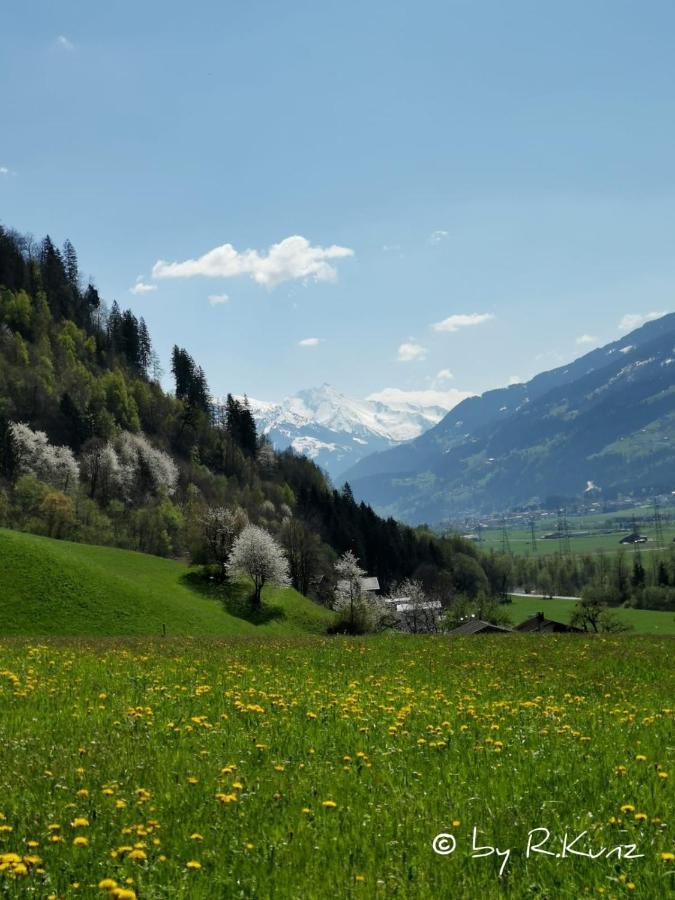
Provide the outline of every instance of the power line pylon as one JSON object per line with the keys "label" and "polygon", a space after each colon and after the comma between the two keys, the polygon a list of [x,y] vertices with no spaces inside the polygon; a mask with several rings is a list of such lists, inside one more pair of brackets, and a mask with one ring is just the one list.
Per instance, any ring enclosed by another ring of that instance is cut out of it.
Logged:
{"label": "power line pylon", "polygon": [[504,555],[511,556],[511,550],[506,518],[502,518],[501,550]]}
{"label": "power line pylon", "polygon": [[663,523],[658,500],[655,496],[654,501],[654,524],[656,545],[655,549],[660,550],[664,549],[665,544],[663,527]]}
{"label": "power line pylon", "polygon": [[569,556],[571,551],[568,522],[567,521],[566,511],[563,507],[558,510],[557,532],[559,552],[561,556]]}
{"label": "power line pylon", "polygon": [[535,521],[534,517],[530,517],[529,522],[531,548],[534,553],[538,552],[537,551],[536,534]]}

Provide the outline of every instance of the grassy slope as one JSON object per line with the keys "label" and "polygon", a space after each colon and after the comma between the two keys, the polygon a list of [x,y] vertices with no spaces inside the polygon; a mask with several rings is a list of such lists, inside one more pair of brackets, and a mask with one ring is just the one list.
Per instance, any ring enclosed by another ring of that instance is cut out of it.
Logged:
{"label": "grassy slope", "polygon": [[[550,618],[558,621],[569,622],[576,601],[559,599],[549,599],[537,597],[512,597],[512,603],[506,607],[514,624],[518,624],[541,610]],[[634,633],[652,635],[675,635],[675,613],[669,612],[616,608],[615,612],[618,617],[627,624],[632,626]]]}
{"label": "grassy slope", "polygon": [[[111,636],[160,635],[164,623],[169,635],[205,635],[228,636],[263,634],[286,635],[324,632],[331,619],[331,613],[290,589],[267,588],[263,594],[266,614],[260,624],[254,624],[242,615],[228,613],[221,599],[207,596],[191,587],[187,566],[175,561],[111,548],[65,542],[0,529],[0,635],[61,636]],[[232,603],[245,614],[245,604]]]}

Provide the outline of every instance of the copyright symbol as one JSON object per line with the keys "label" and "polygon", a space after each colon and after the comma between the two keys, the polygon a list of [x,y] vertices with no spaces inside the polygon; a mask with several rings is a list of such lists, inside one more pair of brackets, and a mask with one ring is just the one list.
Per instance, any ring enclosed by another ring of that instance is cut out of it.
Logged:
{"label": "copyright symbol", "polygon": [[452,834],[444,833],[440,833],[432,840],[432,848],[436,854],[446,856],[452,854],[456,848],[456,840]]}

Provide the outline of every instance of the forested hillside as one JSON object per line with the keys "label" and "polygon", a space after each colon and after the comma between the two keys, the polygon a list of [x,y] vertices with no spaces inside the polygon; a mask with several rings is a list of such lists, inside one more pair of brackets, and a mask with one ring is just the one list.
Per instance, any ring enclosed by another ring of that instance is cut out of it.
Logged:
{"label": "forested hillside", "polygon": [[438,578],[469,594],[487,588],[490,575],[478,561],[474,548],[456,539],[441,539],[378,517],[368,505],[355,502],[348,487],[337,493],[314,464],[290,451],[277,454],[257,430],[248,406],[228,396],[226,406],[215,414],[205,373],[185,349],[175,346],[170,363],[176,390],[170,394],[160,387],[160,367],[144,320],[113,302],[108,308],[93,284],[81,282],[75,248],[67,241],[61,250],[48,237],[38,242],[0,227],[0,525],[71,540],[111,545],[166,556],[218,562],[218,548],[210,538],[209,523],[225,507],[268,529],[284,543],[295,588],[319,596],[329,588],[334,556],[351,548],[368,572],[378,576],[383,586],[422,571],[428,582]]}

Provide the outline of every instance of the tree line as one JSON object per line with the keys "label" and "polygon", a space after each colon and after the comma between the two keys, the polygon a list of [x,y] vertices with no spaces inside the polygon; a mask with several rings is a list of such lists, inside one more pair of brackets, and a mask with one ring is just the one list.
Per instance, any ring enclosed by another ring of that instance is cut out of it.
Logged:
{"label": "tree line", "polygon": [[218,565],[204,522],[223,509],[242,511],[250,524],[266,529],[284,547],[294,587],[323,601],[334,588],[336,558],[351,550],[368,573],[378,577],[383,589],[413,575],[423,580],[426,589],[438,596],[491,594],[498,590],[499,578],[494,566],[481,561],[475,548],[457,537],[442,538],[379,516],[368,506],[356,501],[348,487],[337,491],[314,463],[290,450],[278,453],[258,431],[246,400],[229,394],[224,403],[214,403],[205,372],[185,347],[173,346],[170,363],[175,389],[167,393],[160,384],[160,368],[145,321],[115,302],[108,306],[90,280],[83,284],[75,249],[67,240],[60,250],[49,237],[39,242],[0,226],[0,524],[68,539],[107,544]]}

